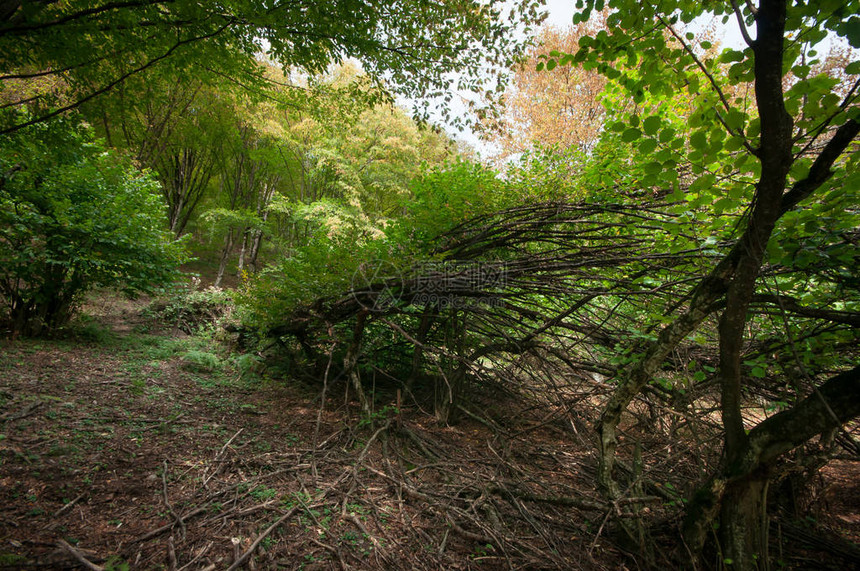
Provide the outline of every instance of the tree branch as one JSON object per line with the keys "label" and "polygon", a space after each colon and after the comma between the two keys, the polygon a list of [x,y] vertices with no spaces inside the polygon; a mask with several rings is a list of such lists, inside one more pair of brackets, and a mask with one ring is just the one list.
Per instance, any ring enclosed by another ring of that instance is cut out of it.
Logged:
{"label": "tree branch", "polygon": [[0,130],[0,135],[6,135],[35,124],[43,122],[75,108],[92,99],[107,92],[133,75],[142,72],[168,57],[181,46],[216,36],[232,25],[232,23],[227,23],[211,33],[178,41],[163,54],[150,60],[144,64],[124,74],[115,80],[72,103],[42,116],[8,128]]}
{"label": "tree branch", "polygon": [[743,16],[737,3],[736,0],[731,0],[731,4],[737,18],[741,34],[744,40],[748,46],[752,47],[754,43],[751,37],[744,21]]}
{"label": "tree branch", "polygon": [[828,179],[833,174],[831,168],[836,161],[849,145],[860,133],[860,124],[856,120],[851,119],[838,128],[831,140],[827,143],[810,168],[809,172],[805,178],[794,183],[789,191],[783,195],[780,207],[780,216],[793,209],[798,203],[806,198]]}
{"label": "tree branch", "polygon": [[108,11],[126,8],[136,8],[153,5],[171,3],[173,0],[136,0],[138,1],[115,2],[109,3],[102,6],[85,9],[75,13],[64,16],[52,21],[32,24],[24,24],[4,29],[0,27],[0,36],[7,34],[26,34],[36,30],[40,30],[68,23],[83,18],[100,14]]}
{"label": "tree branch", "polygon": [[749,442],[753,456],[746,461],[753,462],[755,466],[771,462],[781,455],[817,435],[847,422],[860,415],[860,364],[854,368],[829,379],[816,391],[791,409],[779,413],[762,422],[749,433]]}
{"label": "tree branch", "polygon": [[855,327],[860,327],[860,313],[854,312],[810,308],[802,306],[796,299],[789,296],[772,294],[756,294],[751,301],[754,303],[763,303],[780,306],[789,312],[806,317],[822,319],[836,323],[846,324]]}

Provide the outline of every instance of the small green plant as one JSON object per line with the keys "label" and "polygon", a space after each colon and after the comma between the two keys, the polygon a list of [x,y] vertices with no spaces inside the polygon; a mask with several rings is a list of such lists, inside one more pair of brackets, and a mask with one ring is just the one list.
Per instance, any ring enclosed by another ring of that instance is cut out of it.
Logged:
{"label": "small green plant", "polygon": [[687,498],[683,497],[673,484],[666,482],[663,487],[667,493],[671,495],[673,499],[669,501],[664,503],[665,506],[670,507],[680,506],[687,503]]}
{"label": "small green plant", "polygon": [[129,571],[130,568],[128,563],[124,562],[119,556],[115,555],[109,558],[105,563],[104,570],[107,571]]}
{"label": "small green plant", "polygon": [[399,409],[395,406],[391,405],[387,405],[377,411],[363,415],[358,424],[359,428],[375,426],[386,420],[391,416],[397,415],[399,413]]}
{"label": "small green plant", "polygon": [[218,370],[222,364],[218,356],[208,352],[196,350],[190,350],[182,356],[183,367],[189,370],[197,372],[212,372]]}
{"label": "small green plant", "polygon": [[263,486],[259,486],[250,492],[249,495],[255,499],[260,501],[264,501],[272,499],[277,496],[277,490]]}
{"label": "small green plant", "polygon": [[10,553],[2,553],[0,556],[0,567],[7,567],[11,568],[16,566],[18,564],[24,562],[27,558],[21,555]]}
{"label": "small green plant", "polygon": [[263,440],[259,440],[254,443],[254,448],[257,452],[264,453],[270,452],[272,449],[272,445],[267,441]]}
{"label": "small green plant", "polygon": [[476,546],[471,556],[472,559],[480,558],[485,557],[491,552],[495,550],[493,545],[489,543],[477,546]]}
{"label": "small green plant", "polygon": [[347,511],[358,515],[363,515],[367,514],[367,508],[361,504],[355,503],[349,503],[345,506]]}
{"label": "small green plant", "polygon": [[252,354],[243,354],[234,357],[233,362],[239,373],[239,377],[245,381],[250,381],[257,380],[263,367],[263,361],[259,356]]}
{"label": "small green plant", "polygon": [[178,290],[165,300],[156,301],[149,309],[149,313],[173,325],[186,333],[193,334],[208,327],[217,326],[232,315],[233,305],[232,292],[218,288],[212,287],[197,291],[194,287],[198,281],[189,288],[183,288]]}
{"label": "small green plant", "polygon": [[129,392],[135,395],[142,395],[146,387],[146,380],[140,377],[136,377],[131,380],[131,387],[129,388]]}

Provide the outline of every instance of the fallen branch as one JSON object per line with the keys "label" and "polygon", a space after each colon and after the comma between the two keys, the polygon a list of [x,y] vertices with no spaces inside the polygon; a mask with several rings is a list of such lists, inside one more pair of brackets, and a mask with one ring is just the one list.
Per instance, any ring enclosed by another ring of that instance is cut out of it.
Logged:
{"label": "fallen branch", "polygon": [[[222,447],[221,449],[214,459],[213,464],[219,464],[223,459],[224,454],[231,443],[245,430],[242,428],[237,431]],[[220,464],[211,475],[207,476],[202,483],[202,487],[206,487],[210,480],[219,474],[223,468],[223,464]]]}
{"label": "fallen branch", "polygon": [[27,406],[18,413],[7,413],[3,415],[0,415],[0,422],[10,422],[24,418],[34,414],[36,410],[45,403],[42,401],[37,401]]}
{"label": "fallen branch", "polygon": [[56,518],[56,517],[62,514],[75,505],[78,501],[82,499],[87,492],[83,492],[75,498],[60,508],[52,516]]}
{"label": "fallen branch", "polygon": [[93,563],[86,559],[80,551],[62,539],[58,539],[57,544],[58,546],[69,553],[86,568],[92,571],[104,571],[104,568]]}
{"label": "fallen branch", "polygon": [[293,508],[276,521],[260,534],[246,551],[229,567],[227,571],[234,571],[242,566],[254,552],[261,542],[285,521],[294,515],[299,510],[298,506]]}
{"label": "fallen branch", "polygon": [[174,536],[170,535],[168,539],[167,545],[168,553],[168,571],[176,571],[177,567],[177,559],[175,549]]}
{"label": "fallen branch", "polygon": [[[184,538],[186,534],[186,528],[182,519],[177,515],[168,499],[168,489],[167,480],[168,464],[166,458],[163,462],[162,480],[163,486],[162,490],[164,503],[169,513],[173,516],[175,523],[179,525],[182,533],[182,537]],[[169,541],[172,545],[172,535]]]}

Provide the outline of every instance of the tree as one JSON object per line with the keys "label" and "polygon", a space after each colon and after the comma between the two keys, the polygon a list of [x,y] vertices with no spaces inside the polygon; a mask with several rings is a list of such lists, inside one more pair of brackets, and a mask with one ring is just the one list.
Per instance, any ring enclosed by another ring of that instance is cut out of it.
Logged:
{"label": "tree", "polygon": [[515,67],[511,83],[501,98],[501,115],[484,115],[482,129],[491,141],[500,147],[499,157],[503,159],[528,151],[536,145],[547,147],[557,146],[563,149],[571,147],[589,151],[598,140],[604,121],[604,109],[599,99],[607,80],[599,72],[572,66],[561,66],[544,69],[544,63],[550,53],[573,52],[577,49],[581,38],[595,35],[604,25],[595,18],[576,26],[563,29],[548,26],[543,28],[537,37],[535,45],[528,50],[527,59]]}
{"label": "tree", "polygon": [[67,323],[84,293],[96,286],[116,286],[129,294],[150,291],[171,281],[184,257],[182,247],[162,230],[164,212],[160,202],[158,185],[149,174],[138,171],[120,156],[106,151],[87,129],[72,119],[63,119],[51,123],[34,125],[0,139],[0,295],[12,335],[35,336],[51,331]]}
{"label": "tree", "polygon": [[158,179],[166,206],[168,227],[177,237],[183,234],[217,173],[219,163],[223,160],[222,146],[229,136],[235,113],[234,93],[212,88],[193,78],[176,85],[160,74],[150,74],[148,81],[128,81],[108,95],[101,98],[98,103],[83,106],[84,113],[109,143],[130,153],[139,164],[152,170]]}
{"label": "tree", "polygon": [[[788,213],[801,212],[817,197],[836,200],[840,187],[857,188],[858,95],[860,64],[853,60],[842,69],[851,82],[843,97],[835,93],[837,81],[825,75],[810,76],[810,58],[815,59],[815,46],[828,36],[843,37],[855,48],[860,47],[856,2],[789,3],[783,0],[762,0],[758,3],[707,3],[676,1],[655,6],[617,0],[608,4],[615,11],[607,18],[607,30],[582,41],[576,54],[559,54],[558,64],[580,63],[587,69],[596,69],[623,86],[638,106],[619,127],[621,138],[647,154],[664,145],[684,153],[693,166],[692,191],[713,190],[714,206],[731,206],[746,211],[733,238],[733,246],[699,283],[680,315],[674,316],[617,376],[618,387],[604,409],[600,424],[600,486],[611,499],[621,493],[614,475],[617,429],[623,411],[650,380],[673,349],[714,313],[719,313],[719,376],[725,459],[721,470],[702,486],[689,504],[685,529],[688,547],[700,551],[715,523],[719,523],[722,556],[738,569],[755,568],[768,553],[762,526],[769,467],[785,451],[860,414],[860,382],[856,368],[817,382],[818,388],[791,408],[747,431],[741,412],[745,372],[742,357],[750,309],[757,295],[762,270],[774,237]],[[747,46],[744,50],[724,49],[719,59],[701,56],[707,45],[694,46],[695,35],[679,33],[677,26],[703,14],[707,8],[727,22],[735,19]],[[685,134],[667,129],[658,110],[642,105],[649,94],[670,96],[679,89],[688,91],[695,102]],[[664,161],[651,172],[654,182],[664,180],[670,187],[676,176]],[[581,22],[605,4],[601,1],[578,2],[585,10],[576,18]],[[728,86],[750,83],[750,98],[728,96]],[[724,150],[734,154],[731,166],[715,161]],[[718,71],[721,64],[729,65],[725,76]],[[796,80],[785,79],[789,70]]]}
{"label": "tree", "polygon": [[[241,276],[247,264],[256,270],[257,258],[262,241],[270,203],[280,183],[283,169],[289,168],[283,162],[279,152],[279,141],[261,130],[261,121],[246,110],[237,109],[236,118],[239,122],[225,142],[220,168],[220,190],[218,198],[222,201],[226,201],[226,205],[208,210],[203,217],[225,232],[225,241],[220,258],[219,267],[214,286],[218,288],[223,278],[227,264],[237,238],[242,239],[237,273]],[[274,110],[265,108],[269,112]]]}
{"label": "tree", "polygon": [[[25,121],[3,124],[0,134],[51,118],[110,92],[127,81],[156,71],[178,82],[191,75],[206,83],[262,91],[270,83],[256,58],[264,54],[287,70],[297,69],[307,73],[323,73],[330,65],[351,57],[361,60],[365,70],[380,86],[383,80],[411,96],[427,95],[441,97],[455,88],[479,90],[492,79],[486,69],[506,67],[522,43],[512,29],[526,29],[538,17],[536,0],[524,0],[509,7],[502,1],[455,0],[437,3],[414,0],[380,3],[351,0],[264,2],[257,0],[230,0],[212,4],[190,0],[121,2],[80,0],[65,2],[4,2],[5,17],[0,27],[0,53],[4,53],[0,78],[4,82],[56,77],[68,86],[67,99],[51,101],[50,85],[31,93],[11,93],[8,106],[31,105],[38,113]],[[511,9],[504,20],[500,11]]]}

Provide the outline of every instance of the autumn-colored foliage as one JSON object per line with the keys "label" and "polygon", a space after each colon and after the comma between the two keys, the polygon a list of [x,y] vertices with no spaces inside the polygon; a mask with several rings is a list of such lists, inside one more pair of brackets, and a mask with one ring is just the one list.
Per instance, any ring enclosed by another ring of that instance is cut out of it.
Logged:
{"label": "autumn-colored foliage", "polygon": [[499,149],[498,158],[504,159],[528,150],[536,145],[543,146],[575,147],[586,150],[591,149],[599,137],[605,118],[604,109],[599,100],[606,82],[605,77],[595,71],[588,71],[576,66],[559,66],[549,70],[538,71],[538,65],[554,52],[575,53],[578,49],[580,38],[593,35],[602,27],[602,19],[595,19],[586,23],[564,29],[548,26],[542,29],[535,45],[530,49],[527,60],[517,66],[511,86],[502,97],[502,110],[498,116],[485,119],[482,126],[485,134]]}

